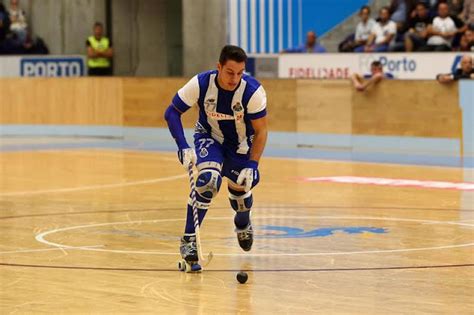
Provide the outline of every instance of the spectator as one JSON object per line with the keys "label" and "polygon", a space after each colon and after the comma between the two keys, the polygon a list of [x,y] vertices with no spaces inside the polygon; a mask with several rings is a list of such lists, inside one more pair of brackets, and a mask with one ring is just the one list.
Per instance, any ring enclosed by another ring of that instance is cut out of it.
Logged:
{"label": "spectator", "polygon": [[374,19],[370,18],[370,7],[364,6],[360,9],[359,16],[361,20],[356,27],[355,37],[354,48],[365,45],[371,33],[371,31],[375,24],[376,23]]}
{"label": "spectator", "polygon": [[20,43],[24,43],[26,39],[28,26],[25,11],[21,9],[19,4],[19,0],[10,0],[9,14],[11,22],[10,30],[17,38]]}
{"label": "spectator", "polygon": [[465,52],[470,51],[474,52],[474,30],[470,29],[467,29],[461,38],[460,43],[459,50]]}
{"label": "spectator", "polygon": [[435,7],[437,10],[440,3],[445,3],[448,5],[449,11],[449,15],[452,16],[459,16],[461,13],[463,9],[463,0],[438,0]]}
{"label": "spectator", "polygon": [[469,24],[469,28],[474,29],[474,0],[464,0],[464,3],[463,10],[460,15],[460,17],[468,26]]}
{"label": "spectator", "polygon": [[384,73],[382,64],[378,61],[373,61],[371,64],[370,74],[365,74],[367,75],[362,76],[356,73],[352,75],[352,83],[355,89],[361,92],[366,90],[370,85],[375,85],[381,81],[385,78],[392,79],[393,75],[389,73]]}
{"label": "spectator", "polygon": [[89,75],[92,76],[107,76],[112,75],[112,69],[111,60],[113,56],[113,50],[111,41],[103,35],[103,27],[102,23],[96,22],[94,25],[94,34],[88,38],[86,42],[88,59]]}
{"label": "spectator", "polygon": [[370,16],[370,7],[365,5],[361,7],[359,12],[360,22],[357,24],[355,33],[351,34],[351,36],[347,37],[344,41],[340,43],[339,48],[339,52],[352,52],[356,47],[360,46],[365,45],[370,34],[372,29],[376,22]]}
{"label": "spectator", "polygon": [[300,46],[292,48],[287,49],[282,52],[286,53],[325,53],[326,51],[325,47],[317,43],[317,36],[315,32],[313,31],[308,31],[306,37],[306,43]]}
{"label": "spectator", "polygon": [[424,3],[418,3],[415,10],[416,14],[414,17],[409,19],[408,25],[409,29],[405,35],[405,50],[409,52],[415,51],[425,47],[427,42],[428,34],[428,28],[432,21],[429,15],[429,11],[427,5]]}
{"label": "spectator", "polygon": [[427,42],[426,50],[431,51],[451,51],[451,42],[453,38],[457,33],[457,29],[453,20],[449,15],[449,6],[445,3],[440,3],[438,7],[438,16],[434,18],[433,23],[428,28],[428,34],[429,38]]}
{"label": "spectator", "polygon": [[473,63],[472,62],[472,57],[469,55],[463,55],[461,61],[461,68],[458,69],[452,73],[448,74],[438,74],[436,78],[440,83],[448,83],[461,79],[474,79],[474,71],[472,67]]}
{"label": "spectator", "polygon": [[388,7],[383,7],[379,12],[379,20],[374,26],[371,31],[371,35],[369,37],[365,46],[361,46],[357,47],[354,51],[359,52],[386,52],[393,41],[394,37],[396,33],[396,23],[390,20],[390,15]]}
{"label": "spectator", "polygon": [[3,3],[0,2],[0,45],[5,39],[7,34],[8,34],[10,26],[10,22],[9,15]]}

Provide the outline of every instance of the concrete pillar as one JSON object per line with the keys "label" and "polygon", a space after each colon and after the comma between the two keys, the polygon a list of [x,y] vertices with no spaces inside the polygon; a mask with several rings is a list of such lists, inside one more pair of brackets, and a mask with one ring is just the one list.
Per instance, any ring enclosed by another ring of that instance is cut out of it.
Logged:
{"label": "concrete pillar", "polygon": [[62,20],[63,1],[53,0],[32,0],[27,12],[32,30],[33,34],[42,38],[43,38],[49,49],[51,54],[64,54],[64,44],[63,31],[61,26]]}
{"label": "concrete pillar", "polygon": [[[64,48],[63,52],[66,54],[75,54],[79,53],[84,54],[86,53],[86,39],[93,34],[93,26],[95,22],[99,22],[103,23],[105,28],[106,17],[105,12],[105,0],[63,0],[63,5],[61,15],[61,24],[63,27]],[[37,1],[44,1],[42,0],[34,0]]]}
{"label": "concrete pillar", "polygon": [[181,13],[179,1],[173,0],[114,0],[112,10],[113,38],[115,53],[115,75],[160,76],[181,75]]}
{"label": "concrete pillar", "polygon": [[221,48],[226,44],[227,40],[227,1],[219,0],[182,0],[183,8],[183,75],[189,77],[199,72],[215,68]]}
{"label": "concrete pillar", "polygon": [[51,54],[86,54],[85,44],[87,37],[92,34],[93,24],[98,21],[105,23],[105,0],[23,0],[21,5],[27,12],[32,30],[34,34],[43,38],[48,46]]}

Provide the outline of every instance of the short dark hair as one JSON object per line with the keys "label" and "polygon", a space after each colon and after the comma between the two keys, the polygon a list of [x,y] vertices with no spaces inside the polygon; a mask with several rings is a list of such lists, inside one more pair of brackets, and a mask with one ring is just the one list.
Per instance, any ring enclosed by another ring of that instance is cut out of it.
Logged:
{"label": "short dark hair", "polygon": [[225,64],[228,60],[232,60],[238,62],[238,63],[242,62],[246,62],[248,57],[243,49],[237,46],[231,45],[227,45],[222,48],[219,59],[219,63],[222,65],[226,65]]}
{"label": "short dark hair", "polygon": [[373,61],[371,64],[371,66],[375,67],[379,67],[382,68],[382,65],[380,61]]}
{"label": "short dark hair", "polygon": [[100,27],[99,26],[103,28],[103,24],[100,22],[95,22],[94,24],[94,28],[96,27]]}
{"label": "short dark hair", "polygon": [[417,2],[415,7],[417,7],[421,5],[422,6],[426,9],[430,8],[429,7],[427,3],[422,1],[419,1],[418,4]]}
{"label": "short dark hair", "polygon": [[359,13],[360,11],[360,14],[363,10],[367,10],[370,15],[371,11],[371,8],[367,5],[363,5],[360,9]]}

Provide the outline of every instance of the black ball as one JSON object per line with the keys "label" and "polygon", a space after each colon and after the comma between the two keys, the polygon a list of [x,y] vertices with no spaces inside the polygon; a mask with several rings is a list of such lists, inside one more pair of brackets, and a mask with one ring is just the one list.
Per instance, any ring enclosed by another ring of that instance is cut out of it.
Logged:
{"label": "black ball", "polygon": [[248,274],[246,272],[240,271],[237,275],[236,277],[239,283],[243,284],[244,282],[245,284],[248,279]]}

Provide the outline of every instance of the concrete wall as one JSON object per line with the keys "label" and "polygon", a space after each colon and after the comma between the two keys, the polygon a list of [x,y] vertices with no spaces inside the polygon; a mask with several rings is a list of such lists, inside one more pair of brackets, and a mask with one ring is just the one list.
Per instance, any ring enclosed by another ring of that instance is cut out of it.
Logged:
{"label": "concrete wall", "polygon": [[183,0],[183,52],[184,56],[183,63],[183,75],[188,77],[202,71],[215,68],[218,60],[220,49],[226,44],[227,24],[226,14],[227,6],[227,1],[219,0]]}
{"label": "concrete wall", "polygon": [[[213,0],[112,0],[112,38],[115,51],[114,69],[116,75],[127,76],[183,76],[183,66],[187,77],[197,72],[215,67],[219,51],[226,41],[226,9],[227,1]],[[21,5],[27,13],[34,33],[45,40],[52,54],[86,54],[85,41],[92,32],[93,23],[97,21],[106,22],[106,0],[22,0]]]}
{"label": "concrete wall", "polygon": [[85,42],[87,37],[92,33],[92,29],[94,22],[99,21],[105,22],[105,0],[22,0],[21,5],[26,11],[34,34],[43,38],[46,42],[50,50],[50,54],[85,54]]}

